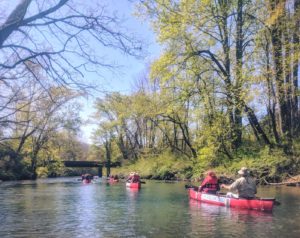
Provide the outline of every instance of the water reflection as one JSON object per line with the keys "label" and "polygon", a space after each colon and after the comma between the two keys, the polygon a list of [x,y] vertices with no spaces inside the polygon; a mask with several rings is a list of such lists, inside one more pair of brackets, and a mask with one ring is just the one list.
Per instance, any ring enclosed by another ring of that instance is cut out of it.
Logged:
{"label": "water reflection", "polygon": [[262,211],[254,210],[242,209],[230,208],[204,203],[191,199],[190,199],[189,203],[191,211],[192,210],[200,210],[202,214],[203,213],[209,214],[211,216],[218,216],[222,214],[228,216],[232,218],[235,217],[239,218],[248,217],[248,218],[252,217],[256,219],[262,219],[262,221],[272,221],[273,213],[271,212]]}
{"label": "water reflection", "polygon": [[189,199],[183,185],[179,183],[171,184],[157,183],[150,181],[140,190],[129,189],[122,183],[107,186],[106,181],[96,184],[84,185],[74,179],[65,179],[45,180],[33,182],[29,181],[17,183],[1,183],[0,188],[0,238],[23,237],[86,237],[90,236],[97,237],[231,237],[285,237],[287,233],[289,237],[299,237],[300,231],[300,188],[261,188],[259,193],[268,196],[275,196],[283,205],[274,208],[273,213],[227,208],[203,203]]}
{"label": "water reflection", "polygon": [[140,191],[140,189],[136,188],[132,188],[126,187],[126,193],[130,199],[136,199]]}
{"label": "water reflection", "polygon": [[[239,237],[245,235],[245,237],[252,237],[258,230],[263,231],[264,226],[272,225],[273,219],[273,214],[269,212],[255,211],[256,210],[238,209],[228,208],[199,202],[194,200],[190,200],[189,202],[191,218],[191,229],[196,235],[199,230],[203,233],[217,237],[222,234],[226,234],[232,237]],[[238,226],[235,225],[233,230],[233,224],[238,224]]]}
{"label": "water reflection", "polygon": [[245,223],[256,222],[262,222],[266,223],[274,221],[273,220],[273,213],[271,212],[266,212],[253,210],[239,209],[229,209],[228,214],[229,218],[238,222],[241,221],[247,222]]}
{"label": "water reflection", "polygon": [[190,235],[193,237],[197,235],[199,235],[199,230],[201,230],[201,234],[205,235],[216,236],[217,234],[217,225],[219,222],[220,217],[224,215],[224,212],[226,212],[226,208],[220,206],[216,206],[199,202],[191,199],[189,201],[189,205],[191,218],[190,227],[191,225],[190,231]]}

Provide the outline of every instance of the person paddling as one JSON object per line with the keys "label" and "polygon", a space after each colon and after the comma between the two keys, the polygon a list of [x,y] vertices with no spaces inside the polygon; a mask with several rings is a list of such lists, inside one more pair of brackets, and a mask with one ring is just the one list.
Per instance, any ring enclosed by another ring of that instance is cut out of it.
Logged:
{"label": "person paddling", "polygon": [[[230,185],[221,184],[221,188],[224,188],[229,190],[232,191],[227,193],[228,198],[229,197],[242,198],[254,198],[256,193],[257,193],[256,183],[255,179],[250,176],[250,172],[246,167],[242,167],[238,172],[238,174],[242,176]],[[236,192],[238,193],[232,193],[232,192]]]}
{"label": "person paddling", "polygon": [[218,190],[220,190],[219,184],[218,183],[218,179],[214,171],[209,171],[208,170],[207,175],[199,187],[199,191],[205,193],[216,194]]}
{"label": "person paddling", "polygon": [[134,174],[134,172],[130,172],[129,176],[126,181],[129,182],[131,182],[133,178]]}
{"label": "person paddling", "polygon": [[133,176],[132,181],[133,183],[137,183],[140,182],[140,177],[138,173],[136,171]]}

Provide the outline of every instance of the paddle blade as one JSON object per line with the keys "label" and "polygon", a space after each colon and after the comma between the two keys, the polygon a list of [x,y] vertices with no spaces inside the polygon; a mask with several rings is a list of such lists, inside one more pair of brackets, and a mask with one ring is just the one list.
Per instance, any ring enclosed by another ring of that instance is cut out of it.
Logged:
{"label": "paddle blade", "polygon": [[281,202],[280,202],[276,200],[274,201],[274,205],[278,206],[281,205]]}
{"label": "paddle blade", "polygon": [[198,187],[193,185],[185,185],[185,188],[188,189],[193,188],[194,189],[198,189]]}

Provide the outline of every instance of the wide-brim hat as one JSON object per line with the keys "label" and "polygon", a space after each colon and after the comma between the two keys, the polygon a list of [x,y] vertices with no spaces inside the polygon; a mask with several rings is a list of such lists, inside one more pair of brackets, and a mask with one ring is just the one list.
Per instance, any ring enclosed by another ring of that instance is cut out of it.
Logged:
{"label": "wide-brim hat", "polygon": [[244,167],[242,167],[238,172],[238,174],[242,175],[246,175],[250,173],[249,172],[248,168]]}

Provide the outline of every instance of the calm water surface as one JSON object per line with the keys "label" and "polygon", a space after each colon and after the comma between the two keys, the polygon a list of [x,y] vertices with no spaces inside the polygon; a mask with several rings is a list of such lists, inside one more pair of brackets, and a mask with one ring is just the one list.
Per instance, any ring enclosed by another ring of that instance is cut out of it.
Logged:
{"label": "calm water surface", "polygon": [[0,186],[0,238],[23,237],[62,237],[66,238],[71,237],[178,237],[300,237],[300,187],[265,187],[258,190],[259,195],[269,197],[275,196],[282,204],[275,207],[273,213],[268,213],[252,211],[230,209],[201,203],[189,200],[183,183],[164,183],[152,181],[147,181],[140,190],[131,190],[126,188],[124,183],[109,185],[104,180],[94,184],[83,185],[74,178],[62,178],[58,179],[47,179],[34,182],[3,182]]}

